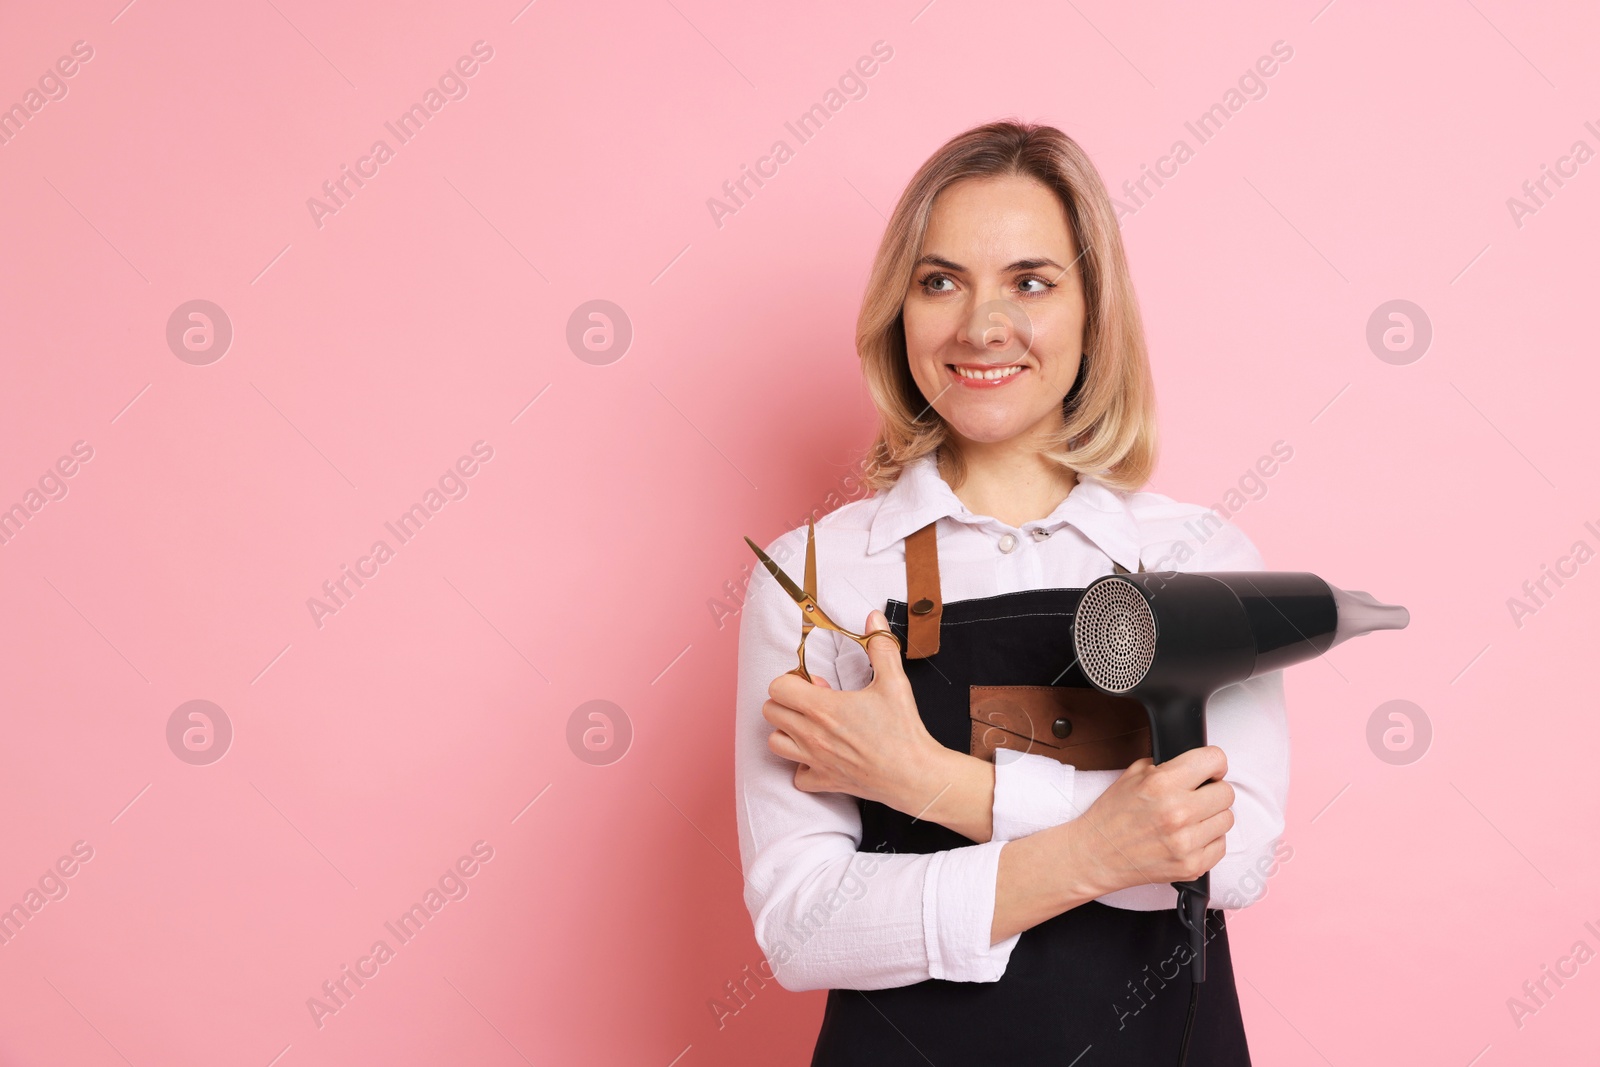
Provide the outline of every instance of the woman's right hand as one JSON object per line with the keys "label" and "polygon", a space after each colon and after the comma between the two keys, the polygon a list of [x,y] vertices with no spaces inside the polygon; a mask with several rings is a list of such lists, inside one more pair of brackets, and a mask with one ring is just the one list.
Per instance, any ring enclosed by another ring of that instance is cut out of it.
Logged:
{"label": "woman's right hand", "polygon": [[1232,785],[1223,780],[1227,770],[1226,756],[1220,747],[1206,746],[1185,752],[1157,766],[1148,756],[1135,761],[1082,815],[1063,826],[1074,828],[1066,835],[1074,865],[1096,896],[1139,884],[1191,881],[1216,865],[1225,855],[1224,834],[1234,825]]}

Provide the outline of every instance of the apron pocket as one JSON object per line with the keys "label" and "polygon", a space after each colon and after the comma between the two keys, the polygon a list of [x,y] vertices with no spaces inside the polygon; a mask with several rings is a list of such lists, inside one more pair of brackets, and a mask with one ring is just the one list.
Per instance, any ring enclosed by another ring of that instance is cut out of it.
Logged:
{"label": "apron pocket", "polygon": [[1139,701],[1109,695],[1081,686],[971,685],[970,690],[971,754],[993,762],[995,750],[1002,748],[1042,754],[1083,770],[1122,770],[1139,758],[1152,755],[1147,712]]}

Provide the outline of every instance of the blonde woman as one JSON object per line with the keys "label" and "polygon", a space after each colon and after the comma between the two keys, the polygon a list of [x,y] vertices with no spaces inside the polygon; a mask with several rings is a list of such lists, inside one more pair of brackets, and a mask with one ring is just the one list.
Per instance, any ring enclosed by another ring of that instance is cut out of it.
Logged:
{"label": "blonde woman", "polygon": [[[736,796],[746,899],[758,941],[785,989],[829,989],[813,1065],[1171,1063],[1185,1044],[1190,1065],[1249,1063],[1224,914],[1258,900],[1277,858],[1288,782],[1288,738],[1280,671],[1220,690],[1209,703],[1209,744],[1155,767],[1138,705],[1094,696],[1071,656],[1071,617],[1084,586],[1112,570],[1261,570],[1261,556],[1238,528],[1210,511],[1144,490],[1157,453],[1153,391],[1142,326],[1113,208],[1100,176],[1080,147],[1056,128],[997,121],[957,135],[921,167],[899,200],[878,250],[857,325],[857,349],[880,423],[862,475],[875,492],[816,521],[818,601],[832,618],[895,634],[858,644],[819,627],[805,646],[811,682],[793,674],[801,613],[778,585],[758,569],[742,611],[737,699]],[[1206,982],[1195,988],[1171,885],[1211,871]],[[808,528],[797,527],[767,546],[773,559],[803,561]]]}

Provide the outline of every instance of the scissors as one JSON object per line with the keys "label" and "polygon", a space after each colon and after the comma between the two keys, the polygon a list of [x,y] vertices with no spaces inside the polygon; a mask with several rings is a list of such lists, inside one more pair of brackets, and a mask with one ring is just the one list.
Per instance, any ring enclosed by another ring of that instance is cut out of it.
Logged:
{"label": "scissors", "polygon": [[855,634],[833,622],[820,607],[816,600],[815,522],[810,519],[808,527],[804,588],[797,586],[769,556],[746,535],[745,539],[762,563],[803,611],[800,643],[797,650],[799,664],[797,668],[785,673],[794,674],[808,681],[812,680],[805,666],[805,642],[814,625],[836,632],[855,641],[866,649],[871,637],[882,635],[890,638],[900,648],[900,640],[889,630],[881,629],[862,635]]}

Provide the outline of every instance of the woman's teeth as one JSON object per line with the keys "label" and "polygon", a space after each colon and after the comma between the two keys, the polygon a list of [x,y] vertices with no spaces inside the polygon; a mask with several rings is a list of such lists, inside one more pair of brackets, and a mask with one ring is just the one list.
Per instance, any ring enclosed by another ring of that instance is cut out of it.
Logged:
{"label": "woman's teeth", "polygon": [[954,368],[962,377],[991,380],[1008,377],[1025,369],[1019,365],[996,370],[977,371],[958,366]]}

